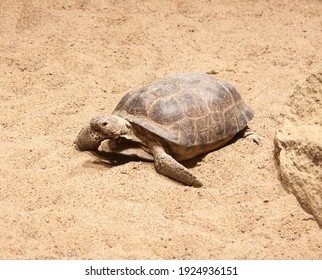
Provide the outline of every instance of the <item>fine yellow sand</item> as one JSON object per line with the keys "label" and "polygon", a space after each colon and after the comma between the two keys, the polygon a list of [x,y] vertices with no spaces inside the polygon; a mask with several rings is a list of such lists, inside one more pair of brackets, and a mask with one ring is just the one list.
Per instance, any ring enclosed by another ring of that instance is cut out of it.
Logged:
{"label": "fine yellow sand", "polygon": [[[61,0],[48,1],[36,0],[0,0],[0,130],[1,147],[0,170],[0,259],[322,259],[322,232],[312,217],[302,209],[293,195],[286,193],[279,181],[273,155],[273,137],[287,109],[285,105],[296,84],[304,79],[322,60],[322,27],[321,22],[322,2],[317,0],[206,1],[156,0],[145,1]],[[152,163],[137,161],[129,161],[116,166],[103,164],[91,155],[74,150],[73,141],[80,130],[93,116],[111,112],[125,92],[174,74],[192,71],[212,72],[234,84],[247,104],[253,108],[256,116],[249,125],[261,136],[263,143],[259,146],[240,138],[220,150],[207,154],[195,166],[192,162],[187,165],[205,184],[199,189],[186,187],[157,173]]]}

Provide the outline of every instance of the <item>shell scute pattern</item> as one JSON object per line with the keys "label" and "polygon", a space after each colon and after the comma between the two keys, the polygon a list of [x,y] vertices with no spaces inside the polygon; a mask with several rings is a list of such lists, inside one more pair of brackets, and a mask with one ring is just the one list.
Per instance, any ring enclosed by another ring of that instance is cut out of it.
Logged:
{"label": "shell scute pattern", "polygon": [[214,110],[211,114],[211,121],[210,138],[213,139],[223,139],[225,136],[225,128],[224,117],[221,111],[217,110]]}
{"label": "shell scute pattern", "polygon": [[179,125],[180,136],[180,142],[185,142],[187,146],[191,146],[194,145],[196,137],[195,134],[195,123],[192,119],[188,118],[186,118],[182,120]]}
{"label": "shell scute pattern", "polygon": [[113,113],[128,120],[157,135],[166,141],[176,145],[187,147],[199,147],[216,142],[233,135],[242,130],[253,117],[253,112],[242,100],[236,89],[226,81],[218,80],[211,76],[206,74],[196,73],[189,73],[168,78],[160,82],[155,83],[130,92],[123,97]]}
{"label": "shell scute pattern", "polygon": [[205,102],[198,94],[199,93],[194,90],[189,90],[191,91],[184,91],[180,92],[180,93],[176,99],[178,100],[186,117],[193,118],[198,118],[206,115],[209,111]]}
{"label": "shell scute pattern", "polygon": [[227,93],[229,97],[227,98],[232,99],[232,102],[237,102],[241,101],[241,98],[239,94],[236,89],[232,85],[225,81],[221,81],[218,83],[223,89],[222,93],[223,92]]}
{"label": "shell scute pattern", "polygon": [[231,107],[224,111],[224,119],[225,129],[224,134],[227,135],[231,135],[236,134],[239,130],[237,119],[235,114],[235,108],[233,107]]}
{"label": "shell scute pattern", "polygon": [[[235,109],[235,112],[236,118],[238,122],[239,127],[245,127],[247,125],[248,121],[251,116],[248,116],[247,114],[247,110],[244,109],[242,105],[243,104],[238,104]],[[251,113],[250,111],[249,113]]]}
{"label": "shell scute pattern", "polygon": [[149,88],[149,92],[153,95],[159,98],[167,97],[167,96],[171,95],[175,92],[178,92],[179,88],[179,86],[175,83],[168,82],[162,81],[163,82],[159,82],[152,84]]}
{"label": "shell scute pattern", "polygon": [[180,107],[181,107],[177,100],[173,97],[169,97],[169,98],[157,100],[151,107],[148,112],[148,117],[152,120],[163,125],[169,125],[180,120],[184,117],[184,115]]}
{"label": "shell scute pattern", "polygon": [[208,143],[209,143],[209,137],[210,133],[209,132],[209,128],[208,115],[204,116],[195,120],[195,124],[197,133],[197,138],[194,144],[197,145],[204,145]]}

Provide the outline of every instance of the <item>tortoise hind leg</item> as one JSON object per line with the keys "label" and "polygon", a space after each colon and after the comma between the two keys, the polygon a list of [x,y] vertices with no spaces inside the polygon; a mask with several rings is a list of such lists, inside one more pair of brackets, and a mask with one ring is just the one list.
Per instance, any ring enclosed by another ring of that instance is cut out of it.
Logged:
{"label": "tortoise hind leg", "polygon": [[196,176],[192,174],[189,170],[178,162],[172,157],[164,151],[163,147],[159,146],[154,146],[152,150],[153,151],[155,167],[159,173],[176,180],[186,185],[191,185],[195,187],[201,187],[202,183],[198,180]]}
{"label": "tortoise hind leg", "polygon": [[247,126],[243,129],[241,136],[246,139],[247,139],[252,142],[255,142],[257,144],[261,144],[261,140],[257,133],[253,131]]}

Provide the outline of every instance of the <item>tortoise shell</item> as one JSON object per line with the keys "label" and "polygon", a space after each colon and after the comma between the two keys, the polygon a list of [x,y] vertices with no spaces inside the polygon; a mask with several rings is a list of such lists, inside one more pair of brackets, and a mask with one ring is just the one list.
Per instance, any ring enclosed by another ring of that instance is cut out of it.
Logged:
{"label": "tortoise shell", "polygon": [[[245,128],[247,124],[254,116],[252,109],[245,104],[235,87],[226,81],[217,79],[211,75],[203,73],[188,73],[184,74],[176,75],[129,92],[121,99],[112,114],[119,116],[127,120],[140,130],[141,134],[147,131],[155,135],[167,143],[168,149],[177,154],[177,158],[188,158],[217,147],[221,146],[231,139],[240,131]],[[182,156],[182,154],[191,152],[191,155]]]}

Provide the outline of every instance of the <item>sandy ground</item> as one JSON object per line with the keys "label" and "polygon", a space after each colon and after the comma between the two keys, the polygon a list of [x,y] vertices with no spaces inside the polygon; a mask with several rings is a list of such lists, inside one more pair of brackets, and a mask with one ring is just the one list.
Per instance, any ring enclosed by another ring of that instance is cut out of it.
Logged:
{"label": "sandy ground", "polygon": [[[154,0],[148,1],[58,0],[52,1],[30,0],[0,0],[0,97],[1,101],[0,218],[0,259],[322,259],[322,231],[311,216],[304,211],[293,196],[285,192],[278,179],[273,156],[273,136],[287,109],[285,105],[296,84],[303,79],[322,62],[322,2],[317,0],[223,1],[206,1]],[[261,135],[263,142],[260,147],[241,138],[219,150],[202,157],[197,164],[186,163],[205,184],[201,189],[188,188],[155,172],[152,162],[131,161],[115,166],[103,165],[89,154],[76,151],[72,143],[80,129],[95,115],[111,112],[123,94],[129,90],[173,74],[191,71],[213,71],[236,86],[246,102],[252,107],[256,116],[249,125]]]}

